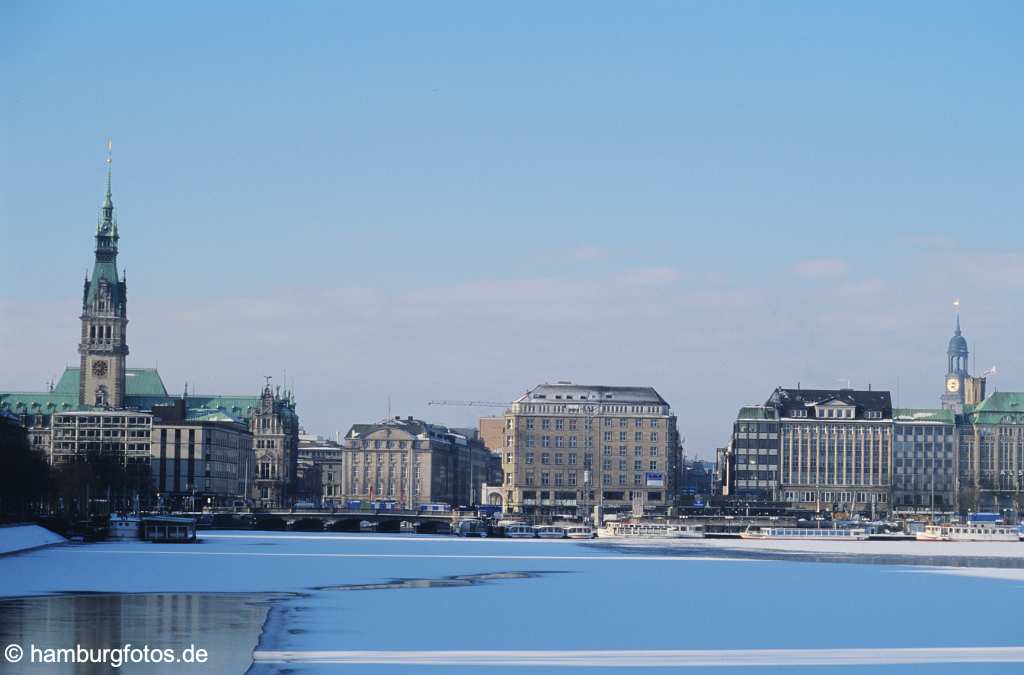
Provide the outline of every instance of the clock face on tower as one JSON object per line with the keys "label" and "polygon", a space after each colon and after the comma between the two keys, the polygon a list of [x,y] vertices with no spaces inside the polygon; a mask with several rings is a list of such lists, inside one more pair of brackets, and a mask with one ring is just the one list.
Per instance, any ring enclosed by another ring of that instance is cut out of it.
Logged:
{"label": "clock face on tower", "polygon": [[92,372],[94,376],[99,377],[104,377],[106,374],[108,369],[107,362],[103,360],[98,360],[93,363],[92,368]]}
{"label": "clock face on tower", "polygon": [[948,392],[955,393],[959,391],[960,387],[960,383],[959,379],[954,377],[947,378],[947,384],[946,384]]}

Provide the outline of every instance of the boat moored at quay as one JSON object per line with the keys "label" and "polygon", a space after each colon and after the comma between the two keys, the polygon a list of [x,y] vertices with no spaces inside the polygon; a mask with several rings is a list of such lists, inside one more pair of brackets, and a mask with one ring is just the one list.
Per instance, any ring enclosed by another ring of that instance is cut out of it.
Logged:
{"label": "boat moored at quay", "polygon": [[740,537],[744,539],[775,540],[791,540],[864,541],[870,537],[864,528],[801,528],[767,527],[758,529],[751,528],[741,533]]}
{"label": "boat moored at quay", "polygon": [[662,523],[650,523],[630,521],[608,523],[603,527],[599,528],[597,533],[599,537],[608,538],[672,539],[682,539],[705,538],[703,525]]}
{"label": "boat moored at quay", "polygon": [[536,530],[532,525],[520,522],[514,522],[503,525],[503,535],[507,538],[536,538]]}
{"label": "boat moored at quay", "polygon": [[538,525],[535,528],[537,538],[548,539],[563,539],[566,535],[565,530],[563,527],[556,525]]}
{"label": "boat moored at quay", "polygon": [[923,531],[916,534],[916,539],[920,541],[939,542],[998,542],[1019,541],[1021,537],[1018,528],[994,523],[972,522],[974,523],[949,523],[934,525],[927,525]]}
{"label": "boat moored at quay", "polygon": [[596,535],[594,529],[588,525],[573,524],[565,527],[566,537],[570,539],[593,539]]}

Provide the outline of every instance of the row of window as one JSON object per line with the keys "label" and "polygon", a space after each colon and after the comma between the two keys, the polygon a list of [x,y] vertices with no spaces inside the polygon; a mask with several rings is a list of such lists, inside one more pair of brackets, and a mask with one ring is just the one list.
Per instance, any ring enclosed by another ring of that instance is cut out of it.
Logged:
{"label": "row of window", "polygon": [[[539,472],[540,481],[539,485],[544,486],[552,485],[557,486],[576,486],[578,478],[577,472]],[[633,486],[641,486],[645,484],[646,476],[642,472],[633,475]],[[525,485],[530,486],[535,485],[535,473],[528,470],[525,474]],[[602,474],[603,484],[610,485],[615,483],[611,474]],[[617,484],[623,486],[627,485],[628,478],[626,474],[619,474]],[[510,485],[513,481],[513,476],[510,472],[505,474],[505,484]]]}
{"label": "row of window", "polygon": [[801,490],[784,491],[784,501],[795,502],[822,502],[843,504],[858,503],[864,504],[873,502],[878,503],[887,503],[888,495],[884,493],[876,493],[857,491],[843,491],[839,492],[827,491],[820,492]]}

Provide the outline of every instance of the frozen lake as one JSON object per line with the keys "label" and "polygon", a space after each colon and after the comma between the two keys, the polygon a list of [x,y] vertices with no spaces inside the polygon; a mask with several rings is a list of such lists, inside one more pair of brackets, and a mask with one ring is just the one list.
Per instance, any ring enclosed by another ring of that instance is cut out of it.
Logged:
{"label": "frozen lake", "polygon": [[[58,546],[0,558],[0,634],[0,644],[113,647],[127,643],[179,649],[192,644],[207,649],[212,663],[191,672],[421,672],[537,672],[633,672],[638,666],[691,667],[692,673],[720,663],[712,672],[727,673],[753,665],[758,673],[783,673],[802,663],[804,672],[869,673],[1024,673],[1024,632],[1019,624],[1024,603],[1024,544],[998,548],[920,549],[926,544],[882,544],[859,553],[842,550],[773,550],[736,541],[630,546],[571,541],[467,540],[427,536],[210,532],[197,545],[162,545],[134,542]],[[124,665],[125,673],[190,672],[185,666]],[[26,667],[23,672],[111,672],[48,666]]]}

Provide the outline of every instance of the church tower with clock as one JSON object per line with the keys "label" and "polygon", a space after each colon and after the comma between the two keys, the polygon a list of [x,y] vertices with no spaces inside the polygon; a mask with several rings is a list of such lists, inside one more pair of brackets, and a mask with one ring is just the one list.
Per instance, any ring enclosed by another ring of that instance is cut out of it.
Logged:
{"label": "church tower with clock", "polygon": [[947,353],[948,365],[945,383],[945,389],[942,399],[942,408],[959,414],[963,413],[966,389],[972,384],[972,379],[968,372],[969,354],[967,342],[961,331],[959,314],[957,312],[955,332],[948,345]]}
{"label": "church tower with clock", "polygon": [[111,159],[108,146],[107,169],[107,188],[97,225],[94,267],[91,278],[87,277],[84,283],[80,342],[79,401],[81,405],[114,408],[122,408],[125,394],[125,362],[129,352],[126,340],[126,281],[118,276],[117,259],[118,230],[112,201],[111,182]]}

